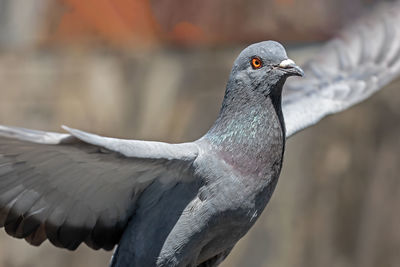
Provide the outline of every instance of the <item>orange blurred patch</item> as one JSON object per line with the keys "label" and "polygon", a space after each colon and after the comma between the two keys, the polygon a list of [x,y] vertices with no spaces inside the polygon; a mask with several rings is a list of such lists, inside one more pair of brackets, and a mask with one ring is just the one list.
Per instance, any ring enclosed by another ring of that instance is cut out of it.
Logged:
{"label": "orange blurred patch", "polygon": [[174,28],[170,34],[171,39],[175,42],[179,44],[188,45],[192,45],[201,44],[207,41],[206,40],[206,39],[204,31],[199,27],[195,25],[188,22],[180,22],[174,26]]}
{"label": "orange blurred patch", "polygon": [[68,12],[61,17],[60,22],[57,29],[56,36],[59,37],[59,36],[63,39],[71,39],[77,36],[81,36],[90,31],[90,26],[82,20],[80,19],[79,15],[75,12]]}
{"label": "orange blurred patch", "polygon": [[153,42],[157,39],[158,27],[156,22],[152,15],[149,0],[58,0],[63,2],[68,8],[66,12],[61,17],[59,26],[56,31],[56,36],[62,39],[67,39],[79,37],[89,37],[93,35],[114,43],[149,43]]}

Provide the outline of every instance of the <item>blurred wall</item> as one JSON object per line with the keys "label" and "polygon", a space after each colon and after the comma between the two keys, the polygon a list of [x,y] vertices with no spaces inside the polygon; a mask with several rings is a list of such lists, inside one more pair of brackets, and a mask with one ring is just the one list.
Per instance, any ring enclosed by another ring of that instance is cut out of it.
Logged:
{"label": "blurred wall", "polygon": [[[336,32],[343,19],[351,20],[373,1],[294,1],[290,0],[262,1],[201,1],[147,1],[131,0],[99,1],[0,0],[0,123],[4,124],[59,131],[59,125],[63,124],[110,136],[178,142],[196,139],[206,131],[216,117],[233,60],[244,46],[242,43],[272,38],[292,42],[288,54],[300,63],[318,50],[318,44],[304,44],[304,42],[324,39]],[[299,134],[288,142],[283,172],[272,200],[254,228],[237,245],[223,266],[344,266],[399,266],[400,232],[397,228],[400,218],[397,208],[400,204],[399,165],[400,82],[396,82],[364,103],[344,113],[326,119],[318,125]],[[0,267],[7,266],[107,266],[111,253],[93,251],[83,246],[76,252],[69,252],[55,248],[47,243],[36,249],[23,241],[12,239],[0,230]]]}
{"label": "blurred wall", "polygon": [[137,46],[169,45],[210,45],[254,42],[263,39],[271,39],[294,42],[306,42],[326,39],[334,34],[338,28],[355,19],[374,3],[383,2],[376,0],[338,0],[334,1],[324,0],[246,0],[206,0],[202,1],[188,0],[84,0],[0,0],[0,46],[12,48],[51,44],[81,44],[88,41],[91,46],[95,43],[100,45],[109,44],[130,49]]}
{"label": "blurred wall", "polygon": [[45,16],[49,10],[49,6],[50,0],[0,0],[0,48],[5,49],[14,49],[30,47],[36,45],[42,36],[46,26]]}

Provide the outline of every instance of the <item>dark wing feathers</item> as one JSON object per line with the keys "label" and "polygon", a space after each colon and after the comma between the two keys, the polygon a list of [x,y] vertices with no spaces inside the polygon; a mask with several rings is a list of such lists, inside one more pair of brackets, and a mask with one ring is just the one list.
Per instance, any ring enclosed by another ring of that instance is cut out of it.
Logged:
{"label": "dark wing feathers", "polygon": [[370,16],[363,17],[359,22],[343,31],[339,37],[331,41],[303,67],[306,77],[302,79],[294,79],[288,80],[283,91],[282,107],[288,137],[303,129],[316,123],[327,115],[342,111],[362,101],[380,89],[398,76],[400,72],[400,1],[381,6]]}
{"label": "dark wing feathers", "polygon": [[112,249],[119,239],[128,219],[133,213],[138,195],[154,180],[162,177],[172,180],[180,175],[167,167],[166,160],[161,160],[128,158],[113,152],[75,140],[73,143],[56,145],[40,144],[0,137],[0,227],[5,227],[6,232],[13,237],[24,238],[32,245],[39,245],[47,239],[56,246],[73,250],[77,248],[82,242],[95,249]]}

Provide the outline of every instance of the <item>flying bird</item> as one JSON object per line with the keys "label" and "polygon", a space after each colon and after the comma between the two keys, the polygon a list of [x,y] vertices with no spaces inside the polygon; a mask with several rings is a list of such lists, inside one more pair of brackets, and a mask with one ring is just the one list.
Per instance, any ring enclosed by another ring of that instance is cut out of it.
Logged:
{"label": "flying bird", "polygon": [[[117,246],[111,263],[112,267],[135,266],[218,266],[228,255],[238,240],[246,234],[265,208],[276,186],[281,169],[286,140],[297,132],[314,124],[327,115],[339,112],[365,99],[397,77],[400,71],[400,28],[400,4],[394,3],[346,30],[337,38],[331,41],[302,68],[289,59],[282,45],[273,41],[265,41],[251,45],[243,50],[235,61],[228,81],[220,112],[214,124],[204,136],[193,142],[179,144],[110,138],[63,126],[66,133],[54,133],[0,125],[0,224],[10,236],[24,239],[31,244],[37,246],[48,240],[57,247],[73,250],[83,243],[94,249],[110,250]],[[305,72],[307,77],[285,81],[291,76],[302,76]]]}

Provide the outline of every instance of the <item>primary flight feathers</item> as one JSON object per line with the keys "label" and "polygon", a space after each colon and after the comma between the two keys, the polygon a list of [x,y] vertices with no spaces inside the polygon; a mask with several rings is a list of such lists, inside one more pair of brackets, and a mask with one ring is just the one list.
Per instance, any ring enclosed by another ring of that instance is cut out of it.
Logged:
{"label": "primary flight feathers", "polygon": [[302,68],[306,74],[306,78],[287,81],[283,93],[282,107],[287,131],[287,138],[299,131],[316,123],[328,115],[342,111],[364,100],[397,77],[400,72],[400,1],[382,6],[371,15],[360,19],[356,24],[346,29],[336,38],[327,43],[323,49]]}

